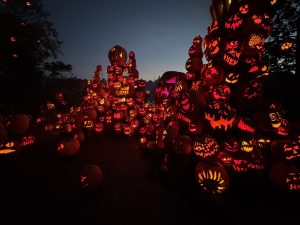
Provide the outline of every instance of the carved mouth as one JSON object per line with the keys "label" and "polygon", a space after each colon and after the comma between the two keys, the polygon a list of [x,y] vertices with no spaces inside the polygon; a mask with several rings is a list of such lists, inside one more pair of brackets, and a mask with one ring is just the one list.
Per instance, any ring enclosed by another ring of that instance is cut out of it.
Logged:
{"label": "carved mouth", "polygon": [[219,172],[208,170],[208,172],[203,170],[201,171],[203,172],[199,172],[197,176],[198,176],[198,181],[201,187],[205,190],[212,193],[213,194],[218,193],[222,193],[226,190],[227,186],[224,179],[221,177],[221,173]]}
{"label": "carved mouth", "polygon": [[248,171],[248,166],[246,166],[246,163],[243,163],[242,160],[233,160],[233,169],[238,172],[243,172],[243,173]]}
{"label": "carved mouth", "polygon": [[224,61],[228,64],[232,66],[234,66],[239,62],[239,58],[241,53],[237,53],[234,55],[230,54],[230,52],[226,53],[225,53],[223,57]]}
{"label": "carved mouth", "polygon": [[181,113],[179,111],[176,115],[178,119],[180,119],[189,124],[191,121],[191,119],[190,119]]}
{"label": "carved mouth", "polygon": [[232,119],[228,120],[225,119],[221,116],[220,115],[218,120],[218,116],[215,115],[211,116],[206,111],[205,115],[205,119],[207,119],[210,123],[211,127],[214,129],[218,129],[227,130],[228,128],[232,128],[233,124],[235,118],[233,117]]}
{"label": "carved mouth", "polygon": [[243,119],[240,119],[238,123],[238,128],[244,131],[247,131],[253,133],[255,132],[255,129],[249,125],[244,122]]}
{"label": "carved mouth", "polygon": [[242,19],[240,19],[232,23],[228,22],[225,23],[225,28],[228,29],[234,30],[238,28],[242,23]]}

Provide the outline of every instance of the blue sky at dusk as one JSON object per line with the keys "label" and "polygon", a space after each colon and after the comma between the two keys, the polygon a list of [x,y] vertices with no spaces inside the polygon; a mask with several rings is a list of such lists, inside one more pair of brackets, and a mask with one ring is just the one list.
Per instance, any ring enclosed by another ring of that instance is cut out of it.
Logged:
{"label": "blue sky at dusk", "polygon": [[[192,44],[193,38],[197,35],[205,36],[207,27],[211,21],[209,9],[212,0],[154,0],[150,1],[142,0],[109,0],[105,1],[93,0],[80,1],[68,0],[44,0],[44,4],[45,8],[51,15],[49,19],[54,25],[59,33],[59,39],[63,40],[62,49],[63,55],[58,58],[68,64],[72,64],[74,75],[80,78],[91,78],[96,66],[101,64],[104,71],[109,64],[108,51],[115,45],[120,45],[126,49],[128,54],[131,50],[135,52],[140,78],[148,80],[152,80],[162,74],[166,71],[171,70],[186,72],[185,67],[185,63],[188,58],[188,50]],[[106,73],[103,71],[102,76],[106,77]]]}

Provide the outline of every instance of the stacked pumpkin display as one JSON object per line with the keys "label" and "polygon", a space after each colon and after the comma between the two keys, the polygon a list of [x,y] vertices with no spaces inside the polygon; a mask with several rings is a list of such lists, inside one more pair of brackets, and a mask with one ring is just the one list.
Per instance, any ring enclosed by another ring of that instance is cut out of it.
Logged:
{"label": "stacked pumpkin display", "polygon": [[[228,172],[234,174],[244,174],[248,171],[254,171],[269,170],[271,164],[279,160],[290,162],[276,164],[270,173],[274,173],[282,168],[283,173],[275,175],[270,175],[270,178],[276,177],[277,179],[274,183],[293,190],[299,189],[299,171],[294,163],[299,157],[299,139],[291,132],[284,112],[276,101],[265,99],[263,95],[263,85],[269,74],[268,67],[262,59],[264,51],[264,41],[270,34],[272,28],[271,11],[276,4],[272,4],[268,1],[242,0],[240,1],[215,1],[211,8],[213,21],[208,28],[208,33],[204,39],[204,51],[207,62],[206,66],[202,64],[201,36],[195,37],[192,46],[189,50],[189,58],[186,63],[187,76],[175,76],[171,79],[162,79],[156,90],[156,99],[158,104],[162,102],[174,104],[176,116],[167,124],[168,136],[171,141],[168,146],[173,151],[167,152],[162,164],[171,166],[174,153],[189,154],[197,160],[195,167],[196,179],[202,188],[211,193],[221,193],[229,187],[229,177]],[[166,81],[173,80],[174,84],[170,86]],[[269,154],[271,150],[277,154]],[[193,149],[192,154],[189,149]]]}

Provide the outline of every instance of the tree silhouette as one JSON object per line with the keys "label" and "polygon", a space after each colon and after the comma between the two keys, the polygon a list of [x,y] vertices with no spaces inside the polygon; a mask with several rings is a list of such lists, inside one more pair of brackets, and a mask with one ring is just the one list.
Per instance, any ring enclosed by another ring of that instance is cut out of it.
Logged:
{"label": "tree silhouette", "polygon": [[266,40],[265,45],[266,50],[265,57],[270,67],[271,71],[276,72],[290,72],[294,74],[296,73],[296,50],[299,43],[296,41],[298,33],[300,9],[300,2],[297,0],[286,0],[281,2],[274,12],[273,21],[273,30],[269,38]]}

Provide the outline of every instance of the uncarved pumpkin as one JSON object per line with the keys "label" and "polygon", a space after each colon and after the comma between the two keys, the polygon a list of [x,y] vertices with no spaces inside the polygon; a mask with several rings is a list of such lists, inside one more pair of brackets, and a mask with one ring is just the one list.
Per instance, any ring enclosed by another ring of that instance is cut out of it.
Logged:
{"label": "uncarved pumpkin", "polygon": [[29,119],[28,115],[22,114],[14,114],[16,115],[12,115],[9,121],[9,122],[8,126],[10,131],[14,134],[19,134],[17,135],[24,134],[29,127]]}
{"label": "uncarved pumpkin", "polygon": [[81,176],[81,187],[88,190],[94,190],[98,188],[99,188],[102,183],[103,179],[103,172],[101,168],[97,165],[89,165],[85,167],[84,166],[83,172]]}
{"label": "uncarved pumpkin", "polygon": [[80,148],[80,144],[79,140],[72,138],[68,138],[63,140],[62,140],[58,147],[58,151],[59,155],[64,156],[70,156],[74,155],[78,152]]}

